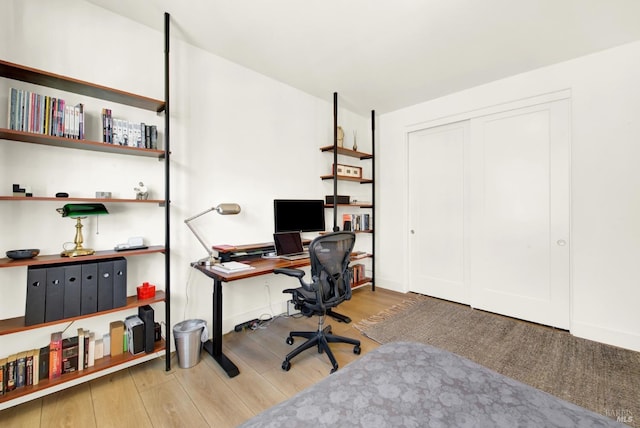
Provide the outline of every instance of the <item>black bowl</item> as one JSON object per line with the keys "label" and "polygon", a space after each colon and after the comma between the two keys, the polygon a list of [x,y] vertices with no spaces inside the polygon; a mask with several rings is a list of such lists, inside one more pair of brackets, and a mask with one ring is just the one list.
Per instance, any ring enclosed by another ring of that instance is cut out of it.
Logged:
{"label": "black bowl", "polygon": [[25,259],[32,258],[38,255],[40,251],[39,249],[21,249],[19,250],[10,250],[6,252],[6,256],[9,258],[14,259]]}

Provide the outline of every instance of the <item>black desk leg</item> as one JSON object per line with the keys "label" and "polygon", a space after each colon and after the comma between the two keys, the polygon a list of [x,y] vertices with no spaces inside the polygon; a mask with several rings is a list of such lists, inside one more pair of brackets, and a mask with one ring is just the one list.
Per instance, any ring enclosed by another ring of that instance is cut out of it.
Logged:
{"label": "black desk leg", "polygon": [[235,364],[222,353],[222,282],[217,279],[214,279],[213,304],[213,327],[212,338],[203,344],[203,347],[225,371],[230,378],[237,376],[239,374],[239,370]]}

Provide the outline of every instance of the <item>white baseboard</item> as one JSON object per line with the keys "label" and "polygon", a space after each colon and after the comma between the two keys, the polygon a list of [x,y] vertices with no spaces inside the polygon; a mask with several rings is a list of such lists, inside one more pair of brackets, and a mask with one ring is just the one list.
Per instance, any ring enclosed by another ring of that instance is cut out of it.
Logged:
{"label": "white baseboard", "polygon": [[632,332],[608,329],[598,326],[576,322],[572,322],[570,331],[572,335],[578,337],[603,343],[635,351],[640,352],[640,335]]}

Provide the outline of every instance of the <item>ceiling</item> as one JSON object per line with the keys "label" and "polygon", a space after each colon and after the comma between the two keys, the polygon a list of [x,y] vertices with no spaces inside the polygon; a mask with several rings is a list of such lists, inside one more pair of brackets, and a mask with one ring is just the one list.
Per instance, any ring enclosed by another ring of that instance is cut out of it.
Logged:
{"label": "ceiling", "polygon": [[162,32],[164,11],[171,13],[171,34],[212,53],[318,97],[331,101],[333,92],[339,92],[341,106],[364,115],[374,108],[377,113],[385,113],[502,78],[640,39],[640,0],[182,0],[85,0]]}

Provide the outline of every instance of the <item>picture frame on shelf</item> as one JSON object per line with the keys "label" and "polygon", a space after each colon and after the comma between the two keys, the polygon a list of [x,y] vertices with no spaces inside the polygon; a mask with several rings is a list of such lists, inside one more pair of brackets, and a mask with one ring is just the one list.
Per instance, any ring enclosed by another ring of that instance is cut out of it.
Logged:
{"label": "picture frame on shelf", "polygon": [[356,178],[362,178],[362,168],[360,167],[348,165],[340,164],[334,164],[332,172],[336,172],[338,176]]}

